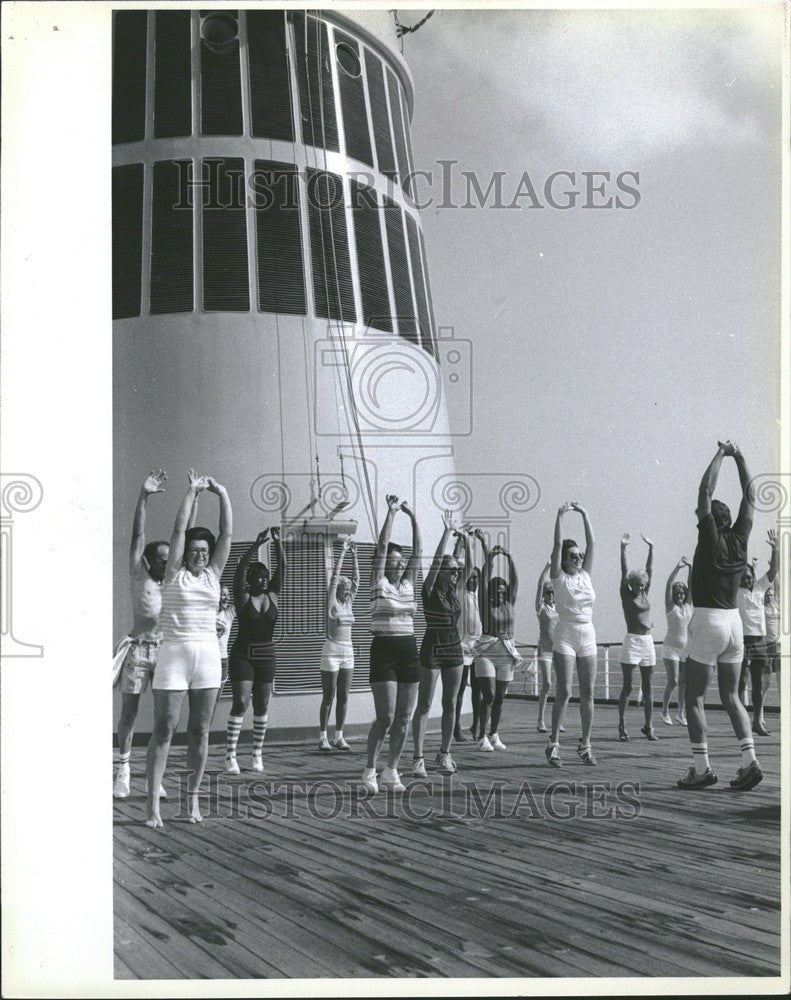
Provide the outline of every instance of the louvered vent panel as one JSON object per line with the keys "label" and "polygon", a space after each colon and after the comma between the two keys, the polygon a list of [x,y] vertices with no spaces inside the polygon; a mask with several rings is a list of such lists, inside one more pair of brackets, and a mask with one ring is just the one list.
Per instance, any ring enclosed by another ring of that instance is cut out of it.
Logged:
{"label": "louvered vent panel", "polygon": [[418,343],[417,326],[411,289],[408,260],[404,235],[401,208],[385,196],[385,205],[384,209],[389,256],[397,317],[399,334],[414,343]]}
{"label": "louvered vent panel", "polygon": [[250,307],[245,202],[245,193],[243,181],[244,160],[235,158],[222,160],[203,160],[203,177],[208,186],[202,212],[203,238],[203,308],[207,310],[230,311],[248,311]]}
{"label": "louvered vent panel", "polygon": [[190,12],[186,10],[168,11],[160,10],[155,13],[155,82],[154,105],[154,134],[155,138],[190,136],[192,131],[191,84],[191,39]]}
{"label": "louvered vent panel", "polygon": [[409,213],[405,213],[407,225],[413,278],[417,301],[420,326],[421,344],[429,354],[434,355],[433,336],[428,302],[421,258],[417,224]]}
{"label": "louvered vent panel", "polygon": [[[337,70],[340,93],[340,99],[347,155],[365,163],[373,168],[373,159],[362,75],[352,76],[341,64]],[[335,30],[335,42],[347,47],[357,57],[358,65],[360,56],[359,48],[355,40],[342,32]]]}
{"label": "louvered vent panel", "polygon": [[281,11],[250,11],[246,13],[252,136],[288,141],[294,141],[294,134],[285,25],[285,13]]}
{"label": "louvered vent panel", "polygon": [[153,174],[151,269],[150,310],[152,314],[191,312],[194,307],[193,282],[194,273],[193,256],[193,209],[191,205],[179,206],[179,162],[186,173],[191,161],[168,161],[155,162]]}
{"label": "louvered vent panel", "polygon": [[375,144],[379,171],[390,178],[396,178],[396,170],[384,82],[382,63],[370,50],[365,49],[365,65],[370,101]]}
{"label": "louvered vent panel", "polygon": [[237,38],[221,51],[214,51],[202,40],[200,44],[200,88],[201,130],[203,135],[242,135],[241,77],[240,72],[240,43]]}
{"label": "louvered vent panel", "polygon": [[299,190],[297,169],[294,165],[258,159],[255,163],[256,182],[255,199],[258,290],[258,305],[260,310],[266,312],[300,315],[306,314],[306,295],[299,207]]}
{"label": "louvered vent panel", "polygon": [[113,283],[113,319],[139,316],[141,311],[142,232],[143,182],[143,164],[114,167],[112,171],[112,261]]}
{"label": "louvered vent panel", "polygon": [[387,76],[394,136],[397,155],[398,170],[403,188],[408,194],[408,175],[409,169],[404,131],[404,123],[402,118],[400,101],[399,86],[397,79],[388,67]]}
{"label": "louvered vent panel", "polygon": [[387,285],[380,219],[376,191],[352,180],[352,200],[355,235],[363,311],[363,322],[368,326],[391,332],[393,328]]}
{"label": "louvered vent panel", "polygon": [[317,317],[354,322],[356,317],[343,196],[342,180],[338,175],[308,169],[308,192],[311,252],[315,306]]}
{"label": "louvered vent panel", "polygon": [[115,11],[113,17],[112,124],[112,143],[121,143],[144,140],[145,130],[147,18],[147,11]]}
{"label": "louvered vent panel", "polygon": [[299,96],[303,143],[334,151],[340,151],[332,81],[327,32],[325,24],[301,13],[291,13],[294,35],[294,47]]}

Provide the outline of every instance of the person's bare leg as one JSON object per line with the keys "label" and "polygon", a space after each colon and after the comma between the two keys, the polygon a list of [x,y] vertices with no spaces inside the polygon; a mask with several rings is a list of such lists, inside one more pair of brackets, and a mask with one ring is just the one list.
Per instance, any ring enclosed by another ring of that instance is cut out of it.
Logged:
{"label": "person's bare leg", "polygon": [[575,659],[573,655],[553,652],[553,661],[556,689],[552,712],[552,719],[550,739],[550,743],[558,745],[560,729],[564,722],[566,710],[571,694],[571,685]]}
{"label": "person's bare leg", "polygon": [[[430,707],[432,702],[439,674],[439,670],[426,669],[421,664],[417,703],[417,707],[412,720],[413,745],[414,745],[413,757],[417,761],[424,756],[424,741]],[[399,694],[402,688],[399,684]]]}
{"label": "person's bare leg", "polygon": [[375,718],[370,728],[367,741],[367,768],[376,769],[378,757],[384,742],[386,735],[393,723],[397,692],[397,685],[395,681],[381,681],[370,684],[374,700]]}
{"label": "person's bare leg", "polygon": [[215,704],[219,693],[219,688],[189,690],[188,692],[189,710],[186,763],[188,772],[188,811],[192,822],[202,822],[202,817],[199,807],[199,793],[208,754],[208,735]]}
{"label": "person's bare leg", "polygon": [[582,732],[580,742],[582,747],[590,746],[592,725],[594,713],[594,691],[597,672],[597,655],[577,657],[577,670],[579,685],[580,711]]}
{"label": "person's bare leg", "polygon": [[705,712],[705,695],[713,668],[688,658],[685,667],[685,701],[689,735],[695,769],[698,774],[704,773],[709,768],[707,737],[707,726]]}
{"label": "person's bare leg", "polygon": [[186,691],[174,691],[155,689],[153,693],[154,705],[154,721],[151,738],[148,745],[146,770],[148,786],[147,793],[147,814],[146,825],[150,827],[159,827],[163,826],[159,806],[159,790],[166,767],[171,741],[179,720]]}
{"label": "person's bare leg", "polygon": [[414,714],[417,703],[419,683],[398,683],[395,707],[392,725],[390,729],[388,752],[388,767],[397,770],[400,758],[406,738],[410,722]]}
{"label": "person's bare leg", "polygon": [[441,669],[442,694],[441,753],[449,753],[455,725],[455,708],[463,671],[463,664],[456,667]]}

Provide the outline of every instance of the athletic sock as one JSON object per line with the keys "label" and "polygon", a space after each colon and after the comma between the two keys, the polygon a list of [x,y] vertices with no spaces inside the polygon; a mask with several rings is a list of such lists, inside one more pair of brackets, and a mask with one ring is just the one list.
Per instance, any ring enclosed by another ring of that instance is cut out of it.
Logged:
{"label": "athletic sock", "polygon": [[243,717],[229,715],[227,720],[226,737],[226,757],[230,757],[236,755],[238,741],[243,723]]}
{"label": "athletic sock", "polygon": [[754,741],[752,737],[747,737],[739,741],[740,748],[742,756],[742,765],[747,768],[751,763],[756,761],[756,757],[754,745]]}
{"label": "athletic sock", "polygon": [[268,719],[267,715],[253,717],[253,753],[259,755],[262,753],[262,749],[267,728]]}
{"label": "athletic sock", "polygon": [[128,766],[130,762],[131,751],[127,751],[124,753],[119,753],[117,758],[117,762],[119,767]]}
{"label": "athletic sock", "polygon": [[320,740],[324,740],[327,739],[327,731],[326,729],[320,732]]}
{"label": "athletic sock", "polygon": [[709,769],[708,746],[707,742],[696,744],[691,744],[693,758],[694,768],[697,774],[703,774]]}
{"label": "athletic sock", "polygon": [[335,732],[335,739],[336,741],[344,739],[343,738],[343,730],[336,727]]}

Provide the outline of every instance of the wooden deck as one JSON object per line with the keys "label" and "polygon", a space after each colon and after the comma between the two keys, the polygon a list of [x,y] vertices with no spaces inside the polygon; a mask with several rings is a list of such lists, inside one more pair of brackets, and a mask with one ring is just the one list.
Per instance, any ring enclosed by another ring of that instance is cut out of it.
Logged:
{"label": "wooden deck", "polygon": [[[617,742],[617,713],[609,706],[598,708],[593,739],[600,766],[584,767],[575,755],[578,709],[570,707],[561,771],[547,768],[532,702],[508,700],[501,732],[509,751],[482,755],[470,743],[453,747],[459,770],[449,789],[429,766],[433,794],[417,784],[407,802],[382,794],[366,802],[356,788],[364,764],[362,739],[354,741],[354,754],[321,754],[311,745],[278,743],[266,746],[264,782],[250,770],[232,779],[219,774],[213,812],[198,826],[175,821],[177,777],[185,752],[175,747],[166,783],[171,799],[163,804],[164,832],[144,827],[143,750],[133,752],[133,795],[115,806],[115,974],[118,979],[373,977],[777,976],[780,972],[780,785],[779,718],[769,718],[773,736],[757,740],[765,781],[748,794],[728,788],[740,757],[725,713],[710,712],[710,756],[721,783],[701,792],[679,792],[674,783],[691,764],[686,729],[656,723],[661,740],[651,745],[639,735],[641,710],[630,709],[630,744]],[[484,815],[467,783],[474,783],[483,800],[496,782],[503,783],[499,815]],[[313,796],[276,785],[325,781]],[[222,747],[211,748],[209,770],[222,772]],[[639,795],[618,785],[639,781]],[[429,736],[426,750],[436,751],[437,736]],[[412,763],[409,738],[403,764]],[[265,798],[272,814],[262,818]]]}

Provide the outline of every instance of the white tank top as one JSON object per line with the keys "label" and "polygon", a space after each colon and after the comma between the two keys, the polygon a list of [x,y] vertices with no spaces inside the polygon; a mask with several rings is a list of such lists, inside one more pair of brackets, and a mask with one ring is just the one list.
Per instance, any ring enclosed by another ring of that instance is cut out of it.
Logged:
{"label": "white tank top", "polygon": [[220,592],[220,582],[212,570],[207,566],[199,576],[195,576],[183,566],[163,589],[160,623],[164,641],[181,641],[212,640],[217,643],[216,619]]}
{"label": "white tank top", "polygon": [[664,644],[677,649],[682,649],[686,647],[688,640],[688,627],[693,609],[691,604],[686,603],[681,606],[674,604],[671,610],[667,614],[667,629]]}
{"label": "white tank top", "polygon": [[408,579],[404,579],[397,585],[393,585],[383,576],[374,585],[371,592],[372,611],[371,630],[374,635],[410,635],[414,633],[414,616],[417,611],[412,583]]}
{"label": "white tank top", "polygon": [[341,603],[333,597],[330,602],[328,608],[328,637],[337,642],[348,643],[352,642],[351,628],[355,621],[355,617],[350,603]]}
{"label": "white tank top", "polygon": [[592,613],[595,596],[591,579],[587,571],[581,570],[576,574],[567,574],[561,570],[559,577],[552,578],[555,594],[555,604],[558,614],[558,621],[577,623],[589,623],[592,619]]}

